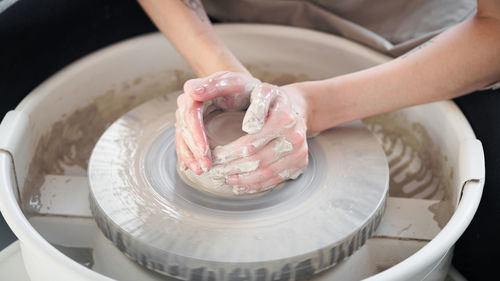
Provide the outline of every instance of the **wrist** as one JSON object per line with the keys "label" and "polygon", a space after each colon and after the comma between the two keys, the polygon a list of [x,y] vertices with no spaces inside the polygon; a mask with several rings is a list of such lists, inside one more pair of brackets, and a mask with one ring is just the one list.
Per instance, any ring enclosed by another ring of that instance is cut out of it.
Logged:
{"label": "wrist", "polygon": [[317,133],[349,121],[354,120],[356,115],[355,108],[355,104],[345,92],[346,82],[342,75],[330,79],[315,81],[310,81],[293,84],[301,93],[305,100],[306,106],[308,133],[312,134]]}
{"label": "wrist", "polygon": [[305,122],[307,130],[307,136],[318,132],[316,128],[314,120],[315,114],[315,101],[312,99],[314,98],[310,90],[311,86],[309,85],[313,82],[300,82],[291,84],[281,87],[286,91],[287,95],[292,95],[293,100],[296,108],[294,109],[301,115]]}

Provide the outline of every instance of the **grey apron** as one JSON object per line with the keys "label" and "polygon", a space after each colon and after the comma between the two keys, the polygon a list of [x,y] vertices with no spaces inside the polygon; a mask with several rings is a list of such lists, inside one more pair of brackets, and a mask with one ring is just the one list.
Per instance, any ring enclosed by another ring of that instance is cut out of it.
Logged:
{"label": "grey apron", "polygon": [[336,0],[314,0],[308,1],[302,0],[202,0],[208,14],[216,19],[223,21],[238,22],[268,23],[294,26],[317,30],[338,35],[360,43],[391,56],[398,56],[421,44],[446,29],[474,15],[476,11],[476,0]]}

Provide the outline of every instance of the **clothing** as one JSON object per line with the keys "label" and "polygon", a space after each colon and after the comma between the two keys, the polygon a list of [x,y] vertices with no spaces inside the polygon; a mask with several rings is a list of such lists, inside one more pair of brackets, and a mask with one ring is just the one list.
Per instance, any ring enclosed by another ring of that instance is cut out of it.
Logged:
{"label": "clothing", "polygon": [[266,23],[287,25],[313,29],[338,35],[355,41],[392,56],[398,56],[410,50],[450,27],[474,15],[476,11],[476,0],[470,0],[341,0],[334,1],[328,0],[236,0],[204,0],[202,1],[209,16],[221,21]]}

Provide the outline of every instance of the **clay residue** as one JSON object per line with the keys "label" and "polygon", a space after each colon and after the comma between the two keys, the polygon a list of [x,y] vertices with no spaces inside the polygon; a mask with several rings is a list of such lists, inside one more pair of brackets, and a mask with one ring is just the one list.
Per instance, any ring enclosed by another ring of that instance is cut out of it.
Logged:
{"label": "clay residue", "polygon": [[433,204],[429,206],[428,210],[432,213],[433,213],[433,217],[434,221],[436,221],[439,227],[439,228],[443,229],[452,216],[453,214],[453,209],[450,200],[445,200]]}
{"label": "clay residue", "polygon": [[422,124],[415,122],[409,122],[401,112],[394,112],[382,115],[365,119],[364,121],[372,132],[378,137],[381,142],[389,162],[390,172],[390,187],[389,194],[393,197],[399,197],[429,199],[441,200],[445,198],[450,187],[452,171],[448,164],[445,156],[440,152],[439,147],[435,144]]}
{"label": "clay residue", "polygon": [[450,192],[453,170],[447,161],[446,156],[442,154],[439,148],[434,142],[422,124],[415,122],[409,122],[401,112],[397,111],[362,120],[379,139],[389,162],[390,172],[389,195],[393,197],[398,197],[442,200],[428,208],[434,215],[434,219],[442,229],[452,216],[453,210],[450,200]]}
{"label": "clay residue", "polygon": [[92,150],[98,139],[108,126],[125,113],[140,104],[157,96],[181,89],[186,80],[192,78],[190,74],[182,71],[174,70],[162,74],[165,78],[158,82],[146,83],[144,78],[136,78],[132,81],[123,83],[119,86],[109,89],[89,104],[85,105],[53,124],[51,129],[39,138],[34,157],[30,164],[22,198],[23,210],[28,213],[37,212],[41,204],[39,190],[44,181],[45,174],[66,174],[86,176],[88,161]]}

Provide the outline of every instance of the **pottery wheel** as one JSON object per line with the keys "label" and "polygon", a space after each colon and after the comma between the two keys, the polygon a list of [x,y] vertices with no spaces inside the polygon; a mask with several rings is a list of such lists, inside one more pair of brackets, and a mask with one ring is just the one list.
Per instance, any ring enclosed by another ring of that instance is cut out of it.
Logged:
{"label": "pottery wheel", "polygon": [[377,140],[361,122],[353,122],[324,132],[309,141],[309,164],[300,177],[266,193],[248,197],[220,197],[200,191],[185,184],[176,173],[176,156],[174,147],[176,94],[172,93],[147,102],[129,112],[114,122],[100,138],[94,149],[89,162],[90,200],[93,213],[100,229],[121,251],[138,263],[163,274],[185,280],[299,280],[333,266],[347,257],[364,244],[379,224],[385,205],[389,175],[387,160]]}

